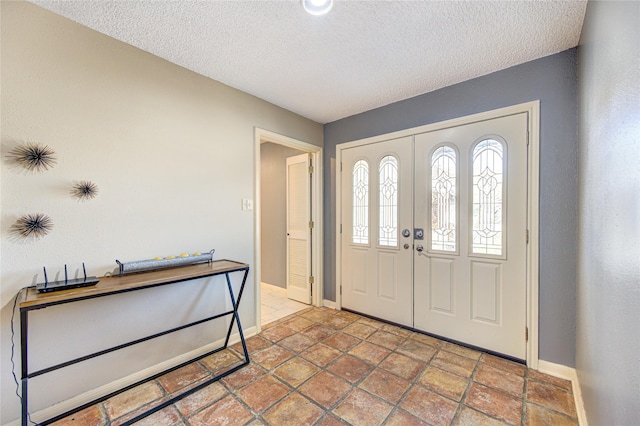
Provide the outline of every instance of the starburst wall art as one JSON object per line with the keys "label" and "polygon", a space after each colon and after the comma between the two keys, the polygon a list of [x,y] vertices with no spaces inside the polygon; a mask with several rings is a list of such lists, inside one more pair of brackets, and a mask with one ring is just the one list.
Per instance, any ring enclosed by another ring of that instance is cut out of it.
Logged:
{"label": "starburst wall art", "polygon": [[51,168],[57,163],[57,157],[55,152],[53,149],[46,145],[38,143],[29,143],[15,147],[10,151],[7,156],[9,160],[21,166],[30,171],[41,172]]}
{"label": "starburst wall art", "polygon": [[11,232],[18,237],[38,239],[48,234],[53,229],[53,223],[51,219],[48,215],[41,213],[37,213],[33,214],[28,214],[21,217],[14,224],[11,228]]}
{"label": "starburst wall art", "polygon": [[98,194],[99,190],[97,185],[90,181],[82,181],[74,183],[70,192],[72,196],[80,200],[87,200],[95,198]]}

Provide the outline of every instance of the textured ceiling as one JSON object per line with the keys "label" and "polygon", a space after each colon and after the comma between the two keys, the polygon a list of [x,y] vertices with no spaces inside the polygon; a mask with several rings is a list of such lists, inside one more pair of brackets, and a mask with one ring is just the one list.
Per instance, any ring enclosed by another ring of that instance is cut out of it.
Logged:
{"label": "textured ceiling", "polygon": [[574,47],[578,44],[586,7],[586,0],[574,1],[358,1],[336,0],[332,10],[327,16],[317,17],[306,14],[298,0],[269,1],[140,1],[63,1],[33,0],[32,2],[84,25],[196,72],[246,92],[321,123],[329,122]]}

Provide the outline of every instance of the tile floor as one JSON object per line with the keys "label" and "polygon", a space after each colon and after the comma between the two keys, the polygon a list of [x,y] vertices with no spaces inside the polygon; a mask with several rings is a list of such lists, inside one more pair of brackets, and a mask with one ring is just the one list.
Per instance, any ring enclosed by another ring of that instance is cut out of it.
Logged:
{"label": "tile floor", "polygon": [[[265,326],[261,334],[247,340],[251,364],[137,423],[141,425],[203,426],[216,425],[390,425],[577,425],[577,417],[570,382],[546,375],[512,362],[349,313],[325,308],[308,308]],[[199,382],[214,373],[240,362],[241,346],[237,344],[225,350],[135,388],[60,421],[55,425],[120,425],[140,409],[159,402],[176,391]]]}
{"label": "tile floor", "polygon": [[261,312],[262,326],[309,307],[310,306],[287,298],[286,288],[284,288],[265,283],[261,283]]}

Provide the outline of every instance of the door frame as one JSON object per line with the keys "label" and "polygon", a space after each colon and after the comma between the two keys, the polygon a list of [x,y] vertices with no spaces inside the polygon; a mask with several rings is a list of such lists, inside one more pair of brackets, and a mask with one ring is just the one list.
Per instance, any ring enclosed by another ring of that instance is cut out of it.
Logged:
{"label": "door frame", "polygon": [[312,252],[312,274],[314,278],[313,291],[311,302],[312,306],[322,306],[323,296],[323,225],[322,221],[323,201],[322,163],[323,151],[321,147],[270,131],[255,127],[254,132],[254,222],[254,255],[255,263],[254,276],[256,333],[260,332],[262,328],[261,317],[261,206],[260,198],[261,190],[261,163],[260,144],[268,142],[285,146],[309,153],[313,170],[311,181],[311,201],[312,205],[311,212],[311,219],[314,223],[311,248]]}
{"label": "door frame", "polygon": [[527,173],[527,227],[529,234],[529,242],[526,249],[526,324],[528,332],[528,338],[526,342],[526,363],[529,368],[537,369],[539,360],[539,331],[538,324],[539,308],[538,304],[539,293],[539,177],[540,101],[536,100],[503,108],[488,111],[412,128],[344,143],[336,146],[336,161],[339,166],[336,176],[336,275],[335,279],[336,309],[341,309],[342,304],[341,295],[341,261],[342,257],[341,236],[341,223],[342,175],[340,171],[342,162],[342,150],[350,148],[380,142],[387,140],[459,126],[525,112],[528,116],[527,125],[528,144]]}

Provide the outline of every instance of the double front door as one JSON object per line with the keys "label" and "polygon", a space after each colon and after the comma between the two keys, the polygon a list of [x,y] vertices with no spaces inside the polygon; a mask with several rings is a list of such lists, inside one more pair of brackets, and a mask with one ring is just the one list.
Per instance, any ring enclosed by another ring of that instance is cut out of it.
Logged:
{"label": "double front door", "polygon": [[521,113],[445,129],[342,150],[341,179],[341,287],[343,307],[450,339],[521,359],[525,358],[526,305],[527,113]]}

